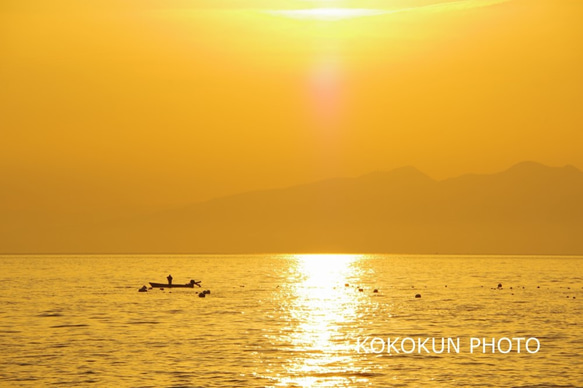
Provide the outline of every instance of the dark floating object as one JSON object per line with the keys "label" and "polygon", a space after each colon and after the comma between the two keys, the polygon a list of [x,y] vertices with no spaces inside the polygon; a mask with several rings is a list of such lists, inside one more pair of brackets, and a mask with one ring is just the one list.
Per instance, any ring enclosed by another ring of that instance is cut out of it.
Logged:
{"label": "dark floating object", "polygon": [[209,290],[204,290],[203,293],[205,294],[209,294],[212,292]]}
{"label": "dark floating object", "polygon": [[502,287],[502,285],[500,282],[497,287],[499,289],[503,288]]}
{"label": "dark floating object", "polygon": [[447,285],[445,285],[445,288],[447,288]]}
{"label": "dark floating object", "polygon": [[538,289],[540,289],[540,286],[537,286]]}
{"label": "dark floating object", "polygon": [[201,298],[207,297],[205,296],[207,295],[203,292],[201,292],[197,295]]}
{"label": "dark floating object", "polygon": [[416,293],[415,298],[421,298],[421,294],[417,294]]}
{"label": "dark floating object", "polygon": [[139,292],[147,292],[147,288],[145,285],[141,287],[138,291]]}
{"label": "dark floating object", "polygon": [[374,289],[373,292],[374,293],[378,293],[378,289]]}
{"label": "dark floating object", "polygon": [[345,283],[345,287],[349,287],[349,284],[347,283]]}
{"label": "dark floating object", "polygon": [[197,282],[191,279],[189,283],[185,284],[174,284],[160,283],[150,282],[149,284],[153,287],[157,287],[164,288],[162,287],[175,288],[193,288],[195,284],[196,286],[201,287],[200,283],[202,282],[200,281]]}
{"label": "dark floating object", "polygon": [[363,292],[363,289],[361,288],[359,288],[359,292]]}

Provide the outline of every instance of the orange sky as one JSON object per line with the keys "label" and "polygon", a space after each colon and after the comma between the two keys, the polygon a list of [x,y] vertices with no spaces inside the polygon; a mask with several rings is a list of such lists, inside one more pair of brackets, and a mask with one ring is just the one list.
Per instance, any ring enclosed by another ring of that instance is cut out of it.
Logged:
{"label": "orange sky", "polygon": [[457,1],[225,0],[100,0],[72,1],[8,0],[0,3],[0,210],[6,222],[34,222],[38,219],[92,214],[98,219],[140,210],[186,203],[258,188],[280,187],[336,176],[352,176],[411,164],[439,179],[468,172],[494,172],[526,159],[553,165],[572,164],[583,169],[583,26],[583,2],[562,0]]}

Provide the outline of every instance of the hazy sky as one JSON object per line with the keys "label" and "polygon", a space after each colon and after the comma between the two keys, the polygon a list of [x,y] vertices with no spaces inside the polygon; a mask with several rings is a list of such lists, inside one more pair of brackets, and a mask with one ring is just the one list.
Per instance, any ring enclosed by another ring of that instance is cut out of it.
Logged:
{"label": "hazy sky", "polygon": [[437,179],[469,172],[496,172],[524,159],[583,168],[583,2],[574,0],[444,1],[338,0],[67,0],[4,0],[0,4],[0,211],[5,222],[34,222],[38,219],[95,213],[96,218],[131,212],[138,208],[191,202],[253,189],[286,186],[334,176],[351,176],[412,164]]}

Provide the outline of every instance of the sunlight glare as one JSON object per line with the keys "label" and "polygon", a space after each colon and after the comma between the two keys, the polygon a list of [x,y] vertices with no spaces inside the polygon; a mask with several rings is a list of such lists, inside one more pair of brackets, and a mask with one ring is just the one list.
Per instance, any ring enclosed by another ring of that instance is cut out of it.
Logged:
{"label": "sunlight glare", "polygon": [[303,284],[304,288],[310,288],[326,289],[341,285],[348,280],[348,277],[353,275],[351,269],[352,263],[359,260],[360,255],[340,254],[319,254],[317,255],[309,254],[307,255],[297,255],[298,263],[298,270],[302,272],[306,278]]}
{"label": "sunlight glare", "polygon": [[280,10],[268,11],[269,14],[277,16],[283,16],[288,18],[304,20],[335,21],[360,17],[380,15],[386,11],[375,9],[338,8],[315,8],[313,9],[289,10]]}

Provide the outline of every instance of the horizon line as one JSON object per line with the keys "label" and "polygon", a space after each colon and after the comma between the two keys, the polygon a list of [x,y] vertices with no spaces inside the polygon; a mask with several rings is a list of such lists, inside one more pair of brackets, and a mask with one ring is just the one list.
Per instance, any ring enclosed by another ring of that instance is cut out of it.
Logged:
{"label": "horizon line", "polygon": [[188,255],[195,256],[211,255],[224,256],[263,255],[278,255],[282,256],[289,255],[308,255],[315,256],[338,255],[351,255],[355,256],[372,255],[397,256],[443,256],[466,257],[500,256],[501,257],[550,257],[548,256],[583,258],[583,253],[562,254],[544,253],[446,253],[398,253],[376,252],[279,252],[242,252],[234,253],[218,252],[196,253],[192,252],[188,253],[182,252],[183,253],[159,252],[153,253],[139,252],[129,252],[125,253],[119,252],[108,252],[104,253],[86,252],[82,253],[78,252],[56,252],[42,253],[23,252],[19,253],[0,253],[0,257],[5,256],[74,256],[78,255],[91,256],[106,256],[104,255],[119,256],[135,255],[146,256],[158,256],[162,255],[177,256],[184,256]]}

